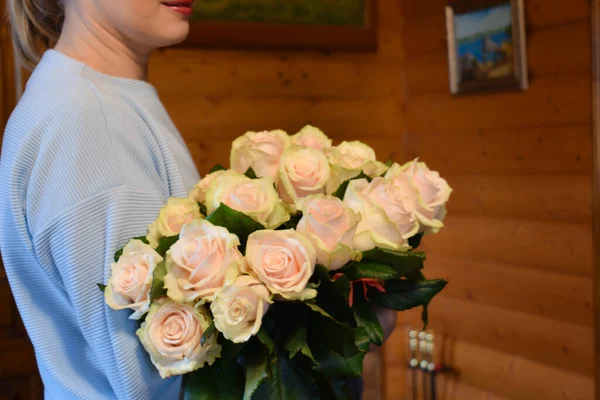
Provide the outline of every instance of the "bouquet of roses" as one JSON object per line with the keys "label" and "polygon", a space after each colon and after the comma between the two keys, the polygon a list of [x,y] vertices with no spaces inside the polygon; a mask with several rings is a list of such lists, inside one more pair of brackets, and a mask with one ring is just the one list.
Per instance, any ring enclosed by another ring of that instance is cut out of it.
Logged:
{"label": "bouquet of roses", "polygon": [[361,375],[363,359],[371,343],[381,346],[384,336],[373,307],[402,310],[423,306],[423,323],[427,323],[427,304],[448,283],[444,280],[426,280],[422,272],[426,254],[415,251],[424,234],[436,233],[441,227],[451,189],[443,178],[416,159],[404,165],[377,161],[374,150],[360,142],[344,142],[335,147],[321,130],[309,125],[291,137],[281,130],[247,133],[233,142],[229,170],[217,165],[185,198],[170,198],[145,236],[134,238],[116,253],[109,281],[101,286],[107,305],[116,310],[133,309],[130,319],[143,320],[137,334],[162,378],[184,374],[185,399],[349,399],[348,377]]}

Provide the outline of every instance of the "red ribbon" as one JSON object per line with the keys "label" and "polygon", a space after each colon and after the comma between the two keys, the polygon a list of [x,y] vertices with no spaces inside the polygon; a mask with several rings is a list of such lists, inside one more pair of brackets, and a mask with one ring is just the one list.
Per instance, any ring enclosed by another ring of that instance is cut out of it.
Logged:
{"label": "red ribbon", "polygon": [[[360,282],[363,286],[363,295],[366,301],[369,302],[367,295],[368,287],[372,287],[376,288],[379,292],[385,293],[386,291],[380,280],[372,278],[363,278],[351,281],[348,304],[351,309],[353,305],[353,293],[354,283]],[[344,274],[340,273],[336,273],[333,277],[334,281],[338,279]]]}

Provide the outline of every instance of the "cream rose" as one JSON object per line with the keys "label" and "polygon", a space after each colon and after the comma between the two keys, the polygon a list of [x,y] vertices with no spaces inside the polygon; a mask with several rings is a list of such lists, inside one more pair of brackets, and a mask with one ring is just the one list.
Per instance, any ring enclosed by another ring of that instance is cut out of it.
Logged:
{"label": "cream rose", "polygon": [[331,173],[329,164],[326,157],[322,151],[311,148],[292,146],[283,153],[279,173],[280,178],[279,181],[278,190],[281,197],[286,203],[293,204],[299,199],[311,194],[320,193],[324,193],[326,184],[330,178]]}
{"label": "cream rose", "polygon": [[230,171],[220,176],[211,183],[206,194],[206,201],[207,213],[212,213],[222,203],[235,210],[242,212],[269,229],[276,228],[291,218],[278,194],[274,187],[272,179],[270,178],[251,179],[243,175]]}
{"label": "cream rose", "polygon": [[206,193],[212,181],[220,176],[228,172],[225,170],[220,170],[209,174],[205,176],[198,182],[190,192],[188,197],[192,200],[196,202],[204,203],[205,199]]}
{"label": "cream rose", "polygon": [[316,263],[316,252],[309,240],[302,234],[294,230],[282,230],[278,231],[268,230],[261,230],[253,233],[249,236],[246,249],[246,257],[248,272],[254,275],[268,287],[271,293],[279,295],[286,299],[293,299],[306,300],[316,296],[316,290],[306,288],[308,282],[314,271]]}
{"label": "cream rose", "polygon": [[212,335],[201,345],[201,338],[205,330],[209,328],[210,323],[206,316],[207,312],[204,306],[175,303],[166,297],[153,303],[146,319],[137,332],[142,344],[150,356],[153,364],[158,370],[162,378],[184,374],[195,370],[205,365],[212,365],[216,358],[220,357],[222,347],[216,342],[217,335]]}
{"label": "cream rose", "polygon": [[217,293],[215,300],[211,304],[211,308],[214,318],[215,327],[223,334],[225,338],[235,343],[240,343],[245,342],[252,336],[257,334],[262,324],[262,319],[269,307],[271,294],[265,285],[260,282],[257,278],[249,275],[243,275],[238,277],[234,283],[225,287]]}
{"label": "cream rose", "polygon": [[160,238],[178,235],[183,225],[188,224],[197,219],[202,218],[197,202],[188,198],[180,198],[170,197],[165,205],[160,211],[158,219],[149,225],[149,231],[147,238],[151,246],[156,248]]}
{"label": "cream rose", "polygon": [[282,130],[275,130],[271,131],[249,132],[233,140],[230,161],[231,168],[239,173],[244,174],[250,166],[255,172],[258,177],[269,177],[275,180],[279,166],[280,158],[283,152],[289,145],[290,139],[286,132]]}
{"label": "cream rose", "polygon": [[371,178],[382,175],[387,170],[387,166],[383,163],[377,161],[375,151],[367,145],[359,141],[344,142],[328,150],[327,152],[332,171],[332,176],[327,186],[327,193],[333,193],[345,181],[359,175],[361,171]]}
{"label": "cream rose", "polygon": [[179,239],[167,253],[167,273],[164,277],[164,287],[168,290],[167,295],[175,301],[183,303],[199,300],[203,302],[212,301],[215,293],[225,285],[234,281],[238,274],[243,258],[238,248],[240,243],[238,237],[222,227],[218,227],[205,220],[198,220],[182,228]]}
{"label": "cream rose", "polygon": [[420,162],[416,159],[403,165],[394,164],[386,174],[386,179],[394,179],[403,174],[409,176],[413,185],[417,188],[421,198],[421,202],[419,202],[419,211],[422,217],[421,220],[423,226],[420,231],[435,233],[442,227],[442,222],[446,213],[445,205],[449,199],[452,190],[446,181],[441,177],[437,171],[430,170],[424,162]]}
{"label": "cream rose", "polygon": [[296,228],[298,232],[302,233],[310,239],[316,251],[318,263],[325,266],[331,270],[339,269],[349,261],[359,259],[361,254],[353,248],[354,235],[361,217],[356,214],[337,197],[324,195],[309,195],[299,203],[303,214]]}
{"label": "cream rose", "polygon": [[129,309],[135,310],[130,319],[139,320],[150,309],[150,292],[152,287],[153,277],[153,273],[156,267],[163,259],[152,247],[144,243],[140,240],[134,239],[129,242],[124,248],[122,254],[117,262],[112,264],[111,269],[111,275],[104,292],[106,304],[114,310]]}
{"label": "cream rose", "polygon": [[403,194],[401,188],[395,187],[392,183],[381,178],[376,178],[370,183],[365,179],[358,179],[350,181],[344,197],[344,203],[362,216],[357,228],[354,239],[354,248],[365,252],[375,247],[380,247],[395,250],[403,250],[408,249],[407,239],[417,233],[419,224],[416,218],[414,197],[418,195],[415,188]]}
{"label": "cream rose", "polygon": [[323,150],[332,146],[332,141],[319,129],[315,127],[310,125],[306,125],[297,133],[291,137],[291,142],[296,145],[313,148],[319,150]]}

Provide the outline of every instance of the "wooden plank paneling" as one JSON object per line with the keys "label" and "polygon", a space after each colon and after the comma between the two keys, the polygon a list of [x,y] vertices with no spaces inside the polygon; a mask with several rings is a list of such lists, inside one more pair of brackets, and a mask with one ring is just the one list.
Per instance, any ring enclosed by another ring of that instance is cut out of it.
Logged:
{"label": "wooden plank paneling", "polygon": [[555,367],[572,371],[592,377],[594,356],[589,346],[593,341],[593,329],[561,322],[550,319],[538,317],[523,313],[500,309],[468,301],[459,300],[442,294],[439,299],[435,300],[430,310],[430,322],[433,329],[444,334],[473,342],[497,350],[520,355],[526,358]]}
{"label": "wooden plank paneling", "polygon": [[521,265],[516,265],[485,261],[478,259],[466,259],[461,256],[455,257],[429,251],[424,272],[428,278],[447,278],[450,282],[444,291],[444,295],[463,300],[496,307],[507,310],[511,310],[530,315],[552,319],[568,323],[592,327],[593,317],[592,283],[589,278],[525,267]]}
{"label": "wooden plank paneling", "polygon": [[450,208],[453,215],[474,215],[493,218],[500,217],[548,221],[549,220],[571,223],[587,223],[591,218],[591,180],[589,175],[566,175],[552,176],[546,175],[489,176],[479,175],[446,175],[445,177],[453,189]]}
{"label": "wooden plank paneling", "polygon": [[498,218],[483,218],[453,215],[451,211],[445,222],[447,228],[436,235],[425,237],[424,250],[468,259],[493,260],[505,263],[526,265],[553,271],[590,276],[592,271],[592,259],[591,228],[590,224],[578,224]]}
{"label": "wooden plank paneling", "polygon": [[[366,140],[370,136],[399,136],[402,120],[402,107],[394,101],[377,101],[358,98],[339,100],[312,98],[291,98],[284,102],[274,98],[254,99],[226,98],[190,97],[186,99],[185,107],[173,107],[169,110],[174,121],[185,137],[198,136],[196,137],[211,138],[217,136],[224,139],[232,139],[249,130],[282,129],[292,132],[309,123],[318,126],[334,138],[339,139],[359,136]],[[163,101],[172,104],[179,104],[180,97],[174,96],[162,96]],[[190,110],[194,110],[195,118],[190,118]]]}
{"label": "wooden plank paneling", "polygon": [[428,131],[413,129],[407,137],[403,149],[409,159],[419,157],[431,167],[440,171],[442,175],[461,174],[508,175],[559,174],[588,174],[592,166],[591,132],[589,124],[582,125],[502,130],[492,128],[467,131],[451,132],[443,130]]}
{"label": "wooden plank paneling", "polygon": [[505,92],[492,95],[480,95],[475,102],[471,96],[454,97],[447,93],[443,93],[411,97],[407,100],[405,122],[409,130],[428,131],[459,131],[483,129],[493,129],[498,130],[528,127],[541,127],[574,124],[589,124],[591,120],[591,90],[588,77],[567,77],[534,81],[527,92]]}
{"label": "wooden plank paneling", "polygon": [[[296,61],[285,58],[273,57],[266,59],[250,59],[241,65],[223,62],[205,62],[198,53],[184,53],[180,50],[167,53],[162,57],[157,57],[153,60],[151,74],[155,70],[170,76],[170,80],[156,80],[157,88],[163,96],[180,95],[183,91],[188,96],[230,97],[230,96],[255,98],[272,97],[282,98],[295,97],[350,98],[379,99],[399,94],[402,76],[393,62],[383,64],[368,58],[361,62],[352,63],[330,57],[322,57],[318,62],[302,59]],[[180,62],[185,57],[186,62]]]}

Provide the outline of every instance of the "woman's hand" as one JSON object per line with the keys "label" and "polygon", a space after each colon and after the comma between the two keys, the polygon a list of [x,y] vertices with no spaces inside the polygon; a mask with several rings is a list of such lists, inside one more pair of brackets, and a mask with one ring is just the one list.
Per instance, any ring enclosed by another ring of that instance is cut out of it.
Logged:
{"label": "woman's hand", "polygon": [[[393,332],[396,325],[397,319],[397,313],[396,311],[378,307],[375,307],[376,314],[381,325],[383,329],[384,342],[390,337]],[[374,351],[380,347],[371,343],[370,351]]]}

